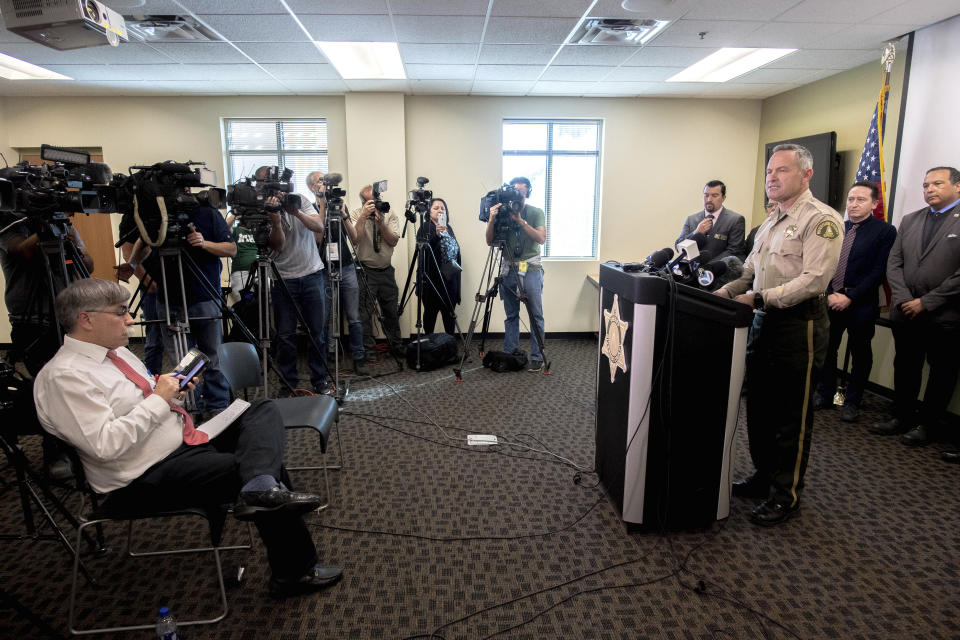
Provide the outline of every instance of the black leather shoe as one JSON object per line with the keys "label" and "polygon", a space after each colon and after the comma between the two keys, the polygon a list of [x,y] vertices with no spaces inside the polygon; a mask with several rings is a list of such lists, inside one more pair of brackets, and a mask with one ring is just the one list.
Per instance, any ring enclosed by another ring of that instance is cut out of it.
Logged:
{"label": "black leather shoe", "polygon": [[369,376],[369,371],[366,365],[366,359],[364,358],[354,359],[353,368],[355,376]]}
{"label": "black leather shoe", "polygon": [[761,480],[755,476],[751,476],[743,480],[733,483],[732,488],[732,496],[753,499],[759,499],[766,498],[769,494],[769,484]]}
{"label": "black leather shoe", "polygon": [[784,502],[779,502],[773,498],[762,503],[752,510],[750,516],[750,520],[754,523],[763,526],[773,526],[784,522],[790,518],[799,508],[799,501],[792,507]]}
{"label": "black leather shoe", "polygon": [[819,392],[815,392],[813,396],[812,403],[812,407],[814,411],[817,411],[828,407],[828,404],[825,398]]}
{"label": "black leather shoe", "polygon": [[910,446],[924,446],[930,443],[926,427],[923,425],[918,425],[909,431],[903,434],[900,439],[903,444]]}
{"label": "black leather shoe", "polygon": [[311,593],[332,585],[340,580],[342,573],[342,568],[335,565],[322,565],[318,564],[305,574],[297,579],[288,580],[271,578],[268,585],[268,590],[271,597],[280,598]]}
{"label": "black leather shoe", "polygon": [[303,514],[318,509],[322,503],[321,498],[316,494],[292,492],[279,486],[276,486],[266,491],[257,491],[241,492],[238,501],[234,507],[234,516],[240,520],[251,520],[262,514],[280,512]]}
{"label": "black leather shoe", "polygon": [[960,450],[946,450],[941,452],[941,459],[947,462],[956,464],[960,464]]}
{"label": "black leather shoe", "polygon": [[867,429],[872,434],[888,436],[903,433],[906,429],[905,425],[897,418],[891,418],[890,420],[880,423],[875,423]]}
{"label": "black leather shoe", "polygon": [[849,423],[854,423],[858,421],[859,417],[859,409],[856,405],[850,404],[845,404],[842,409],[840,417],[842,421]]}

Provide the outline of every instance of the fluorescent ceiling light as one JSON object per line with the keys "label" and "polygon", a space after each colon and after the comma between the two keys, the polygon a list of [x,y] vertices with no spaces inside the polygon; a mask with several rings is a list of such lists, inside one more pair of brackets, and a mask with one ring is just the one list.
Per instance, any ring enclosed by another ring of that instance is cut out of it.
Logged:
{"label": "fluorescent ceiling light", "polygon": [[330,61],[343,79],[406,79],[397,44],[393,42],[315,42],[314,43]]}
{"label": "fluorescent ceiling light", "polygon": [[45,80],[72,80],[72,78],[66,76],[32,64],[4,54],[0,53],[0,77],[12,80],[33,80],[38,79]]}
{"label": "fluorescent ceiling light", "polygon": [[722,48],[669,78],[666,82],[724,82],[737,77],[796,51],[796,49],[764,48]]}

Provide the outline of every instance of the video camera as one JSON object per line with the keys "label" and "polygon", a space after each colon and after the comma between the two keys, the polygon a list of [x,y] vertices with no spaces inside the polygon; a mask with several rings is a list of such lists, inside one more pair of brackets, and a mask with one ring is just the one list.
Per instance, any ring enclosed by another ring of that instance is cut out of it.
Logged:
{"label": "video camera", "polygon": [[116,189],[110,185],[113,177],[109,166],[103,163],[91,163],[88,152],[43,144],[41,148],[41,158],[54,163],[34,166],[25,161],[11,167],[0,169],[0,211],[22,213],[28,218],[38,218],[50,222],[56,217],[64,219],[67,213],[114,213],[117,209],[117,198]]}
{"label": "video camera", "polygon": [[[226,203],[243,226],[253,233],[255,243],[259,246],[266,246],[272,225],[268,214],[278,212],[282,209],[299,209],[302,205],[300,194],[293,193],[295,185],[290,181],[294,172],[286,167],[281,173],[278,166],[267,167],[266,175],[256,175],[243,179],[239,182],[228,187],[226,198]],[[277,204],[267,202],[274,197],[278,200]]]}
{"label": "video camera", "polygon": [[[225,208],[224,190],[216,187],[216,173],[206,168],[205,163],[189,161],[185,162],[166,161],[147,166],[131,166],[129,177],[118,174],[113,183],[117,190],[117,210],[123,214],[139,218],[138,225],[144,240],[149,246],[159,246],[184,240],[191,230],[187,227],[196,208],[206,206],[221,209]],[[196,187],[209,187],[196,192],[191,191]]]}
{"label": "video camera", "polygon": [[509,213],[518,213],[522,210],[524,203],[524,195],[510,184],[503,184],[499,189],[491,191],[481,198],[481,204],[479,217],[479,221],[486,222],[489,220],[491,207],[498,204],[503,205],[501,209],[509,214],[502,217],[498,213],[497,221],[505,220],[512,222]]}
{"label": "video camera", "polygon": [[428,210],[433,197],[433,191],[424,189],[424,186],[429,183],[429,179],[425,177],[418,177],[417,182],[418,188],[410,192],[411,197],[408,206],[407,218],[412,222],[416,221],[415,217],[409,217],[413,214],[408,211],[411,209],[424,215]]}

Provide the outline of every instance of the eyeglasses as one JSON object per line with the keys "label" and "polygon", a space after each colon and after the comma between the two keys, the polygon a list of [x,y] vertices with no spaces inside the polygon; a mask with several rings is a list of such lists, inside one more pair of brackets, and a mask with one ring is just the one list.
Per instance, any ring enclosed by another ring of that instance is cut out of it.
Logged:
{"label": "eyeglasses", "polygon": [[85,310],[86,313],[103,313],[110,314],[114,315],[118,317],[125,317],[128,313],[128,307],[125,305],[118,310],[103,309],[91,310]]}

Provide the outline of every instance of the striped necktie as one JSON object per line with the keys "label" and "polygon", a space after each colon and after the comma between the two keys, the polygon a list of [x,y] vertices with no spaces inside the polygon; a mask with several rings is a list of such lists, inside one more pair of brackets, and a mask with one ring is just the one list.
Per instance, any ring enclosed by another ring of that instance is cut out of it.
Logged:
{"label": "striped necktie", "polygon": [[[107,351],[107,358],[132,382],[141,390],[145,398],[153,394],[153,389],[147,380],[143,377],[128,363],[124,360],[114,351]],[[206,433],[196,430],[190,416],[183,408],[172,401],[168,401],[171,410],[181,415],[183,419],[183,442],[189,445],[203,444],[210,440]]]}
{"label": "striped necktie", "polygon": [[857,230],[861,223],[853,223],[844,238],[836,271],[831,282],[831,286],[834,292],[841,292],[845,281],[845,273],[850,251],[855,238]]}

